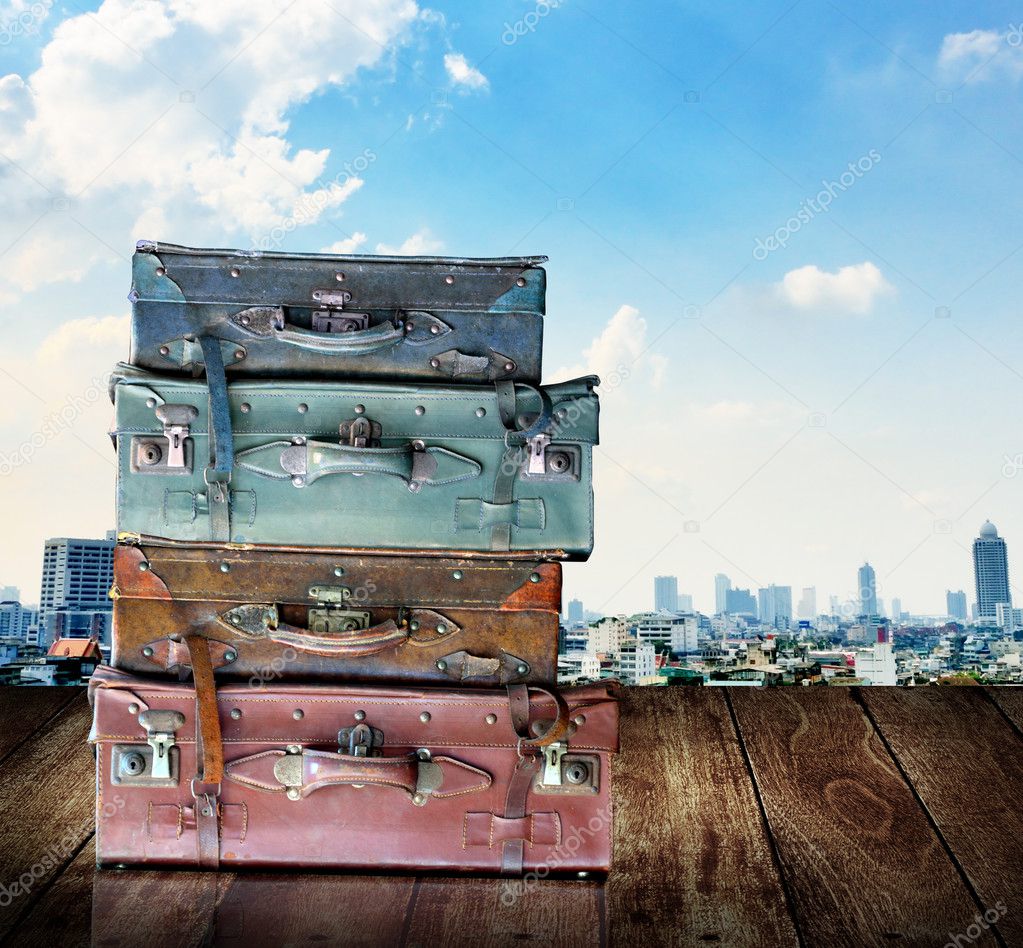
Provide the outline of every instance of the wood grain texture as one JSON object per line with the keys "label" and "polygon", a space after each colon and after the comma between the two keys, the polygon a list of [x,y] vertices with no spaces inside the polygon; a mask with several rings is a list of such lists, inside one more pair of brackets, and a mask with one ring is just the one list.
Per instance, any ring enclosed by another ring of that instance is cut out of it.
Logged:
{"label": "wood grain texture", "polygon": [[83,691],[55,717],[45,729],[29,738],[0,765],[0,826],[6,829],[0,837],[0,882],[15,893],[11,900],[0,897],[0,938],[8,932],[13,922],[33,905],[93,833],[95,804],[94,765],[91,749],[86,740],[91,722],[91,711]]}
{"label": "wood grain texture", "polygon": [[996,927],[1010,944],[1023,944],[1023,816],[1019,799],[1023,785],[1023,740],[993,704],[983,688],[898,689],[864,689],[861,697],[988,912],[1000,918]]}
{"label": "wood grain texture", "polygon": [[622,751],[613,764],[614,821],[614,868],[607,882],[608,923],[611,944],[631,944],[646,941],[681,944],[718,943],[734,946],[796,945],[797,937],[787,909],[784,893],[736,734],[721,690],[700,688],[630,688],[624,692],[621,729]]}
{"label": "wood grain texture", "polygon": [[1023,734],[1023,687],[992,686],[984,689],[988,695],[998,706],[1015,727],[1019,733]]}
{"label": "wood grain texture", "polygon": [[92,942],[92,922],[93,878],[95,870],[95,839],[91,839],[19,923],[13,940],[20,946],[47,948],[57,945],[67,948],[88,948]]}
{"label": "wood grain texture", "polygon": [[24,687],[10,686],[0,688],[0,761],[32,734],[47,724],[51,717],[85,690],[79,687]]}
{"label": "wood grain texture", "polygon": [[[856,946],[901,943],[943,945],[951,933],[965,931],[980,910],[854,694],[842,689],[759,689],[756,694],[736,689],[729,694],[793,899],[796,919],[805,943],[810,946]],[[972,945],[994,944],[989,934],[982,933]]]}
{"label": "wood grain texture", "polygon": [[552,944],[574,948],[598,948],[605,942],[603,883],[528,878],[524,880],[474,879],[422,879],[419,884],[405,942],[406,948],[430,948],[435,945],[495,948],[511,944],[522,945]]}

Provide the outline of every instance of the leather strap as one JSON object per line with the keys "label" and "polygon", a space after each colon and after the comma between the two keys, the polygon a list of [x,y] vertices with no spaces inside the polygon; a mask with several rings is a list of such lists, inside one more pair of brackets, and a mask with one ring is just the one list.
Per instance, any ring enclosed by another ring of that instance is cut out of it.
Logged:
{"label": "leather strap", "polygon": [[219,784],[223,775],[223,749],[212,660],[208,639],[197,635],[189,635],[184,639],[188,648],[194,683],[196,699],[196,742],[198,774],[197,779],[205,783]]}
{"label": "leather strap", "polygon": [[210,540],[217,542],[229,542],[231,538],[230,513],[230,482],[234,464],[234,447],[225,368],[219,340],[209,336],[202,336],[199,341],[202,349],[208,388],[208,414],[209,464],[204,473],[207,489],[210,524]]}
{"label": "leather strap", "polygon": [[220,828],[218,816],[219,805],[216,796],[212,793],[199,793],[194,800],[194,814],[197,836],[197,866],[204,869],[218,869],[220,860]]}
{"label": "leather strap", "polygon": [[[560,693],[533,685],[520,684],[507,685],[509,709],[512,726],[519,738],[520,753],[524,750],[538,750],[560,740],[566,733],[570,723],[568,706]],[[542,734],[536,737],[530,737],[530,706],[529,691],[538,691],[552,699],[557,709],[556,718],[549,728]]]}
{"label": "leather strap", "polygon": [[[534,751],[519,757],[510,780],[506,797],[504,817],[507,820],[520,820],[525,817],[528,796],[543,757]],[[524,839],[505,839],[503,843],[501,869],[502,875],[521,876],[524,868]]]}

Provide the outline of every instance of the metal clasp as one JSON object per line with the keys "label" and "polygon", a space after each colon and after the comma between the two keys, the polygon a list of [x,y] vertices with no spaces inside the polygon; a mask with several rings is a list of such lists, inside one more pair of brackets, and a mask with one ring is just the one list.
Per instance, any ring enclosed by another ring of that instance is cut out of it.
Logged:
{"label": "metal clasp", "polygon": [[542,475],[546,473],[546,450],[551,441],[550,435],[540,434],[528,440],[528,456],[526,474],[531,475]]}
{"label": "metal clasp", "polygon": [[560,786],[562,782],[562,771],[561,762],[567,751],[567,745],[563,742],[556,742],[542,748],[544,764],[540,782],[547,786]]}
{"label": "metal clasp", "polygon": [[190,433],[190,423],[199,415],[195,406],[179,404],[164,404],[155,409],[156,418],[163,424],[163,434],[167,441],[166,468],[182,468],[186,467],[185,443]]}
{"label": "metal clasp", "polygon": [[334,334],[364,330],[369,328],[369,313],[342,312],[343,307],[351,300],[351,293],[343,290],[314,290],[311,297],[321,305],[322,309],[313,312],[311,320],[312,331]]}
{"label": "metal clasp", "polygon": [[384,740],[383,732],[363,723],[351,727],[341,729],[338,733],[338,753],[356,757],[366,757],[379,756]]}
{"label": "metal clasp", "polygon": [[141,712],[138,717],[139,722],[146,730],[147,742],[152,749],[152,760],[149,775],[152,780],[169,780],[171,776],[171,750],[175,745],[176,730],[185,723],[185,717],[181,712],[149,709]]}
{"label": "metal clasp", "polygon": [[377,446],[382,433],[381,425],[363,416],[342,422],[339,426],[339,439],[341,443],[358,448],[365,448]]}

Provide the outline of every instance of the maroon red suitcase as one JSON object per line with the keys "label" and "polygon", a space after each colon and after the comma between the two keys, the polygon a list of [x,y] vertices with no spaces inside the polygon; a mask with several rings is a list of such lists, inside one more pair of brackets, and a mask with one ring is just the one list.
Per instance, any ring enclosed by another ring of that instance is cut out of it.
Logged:
{"label": "maroon red suitcase", "polygon": [[[196,667],[200,688],[199,713],[194,684],[144,679],[101,666],[91,683],[97,768],[97,863],[101,866],[174,866],[481,872],[509,874],[607,872],[611,861],[610,757],[618,747],[618,707],[615,682],[568,689],[558,695],[521,684],[501,690],[330,685],[221,686],[212,692],[212,671]],[[205,779],[193,776],[204,766]]]}

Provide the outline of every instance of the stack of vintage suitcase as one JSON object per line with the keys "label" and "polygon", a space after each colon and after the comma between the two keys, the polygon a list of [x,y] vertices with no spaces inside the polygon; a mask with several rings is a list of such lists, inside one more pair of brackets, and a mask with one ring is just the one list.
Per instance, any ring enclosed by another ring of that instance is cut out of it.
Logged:
{"label": "stack of vintage suitcase", "polygon": [[112,665],[93,678],[98,864],[485,871],[508,874],[607,871],[610,861],[609,757],[618,749],[618,708],[612,683],[557,690],[556,661],[562,559],[586,559],[592,546],[591,448],[597,442],[598,406],[594,376],[545,387],[540,384],[546,258],[481,259],[354,257],[201,250],[142,241],[133,260],[131,355],[112,375],[118,474]]}

